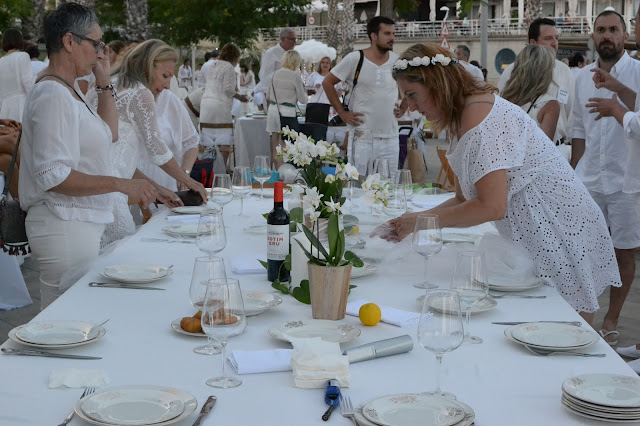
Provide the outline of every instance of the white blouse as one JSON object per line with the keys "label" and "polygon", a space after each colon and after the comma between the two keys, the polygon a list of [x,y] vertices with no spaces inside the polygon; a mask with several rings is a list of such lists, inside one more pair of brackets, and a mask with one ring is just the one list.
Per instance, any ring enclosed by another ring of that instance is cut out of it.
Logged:
{"label": "white blouse", "polygon": [[19,172],[19,193],[22,210],[28,210],[31,206],[45,204],[55,215],[64,220],[76,220],[97,223],[109,223],[113,221],[113,194],[106,194],[87,196],[69,196],[49,190],[63,182],[73,170],[91,175],[102,176],[114,175],[109,153],[111,148],[112,134],[107,124],[94,112],[90,111],[84,103],[75,99],[66,87],[55,81],[46,80],[36,84],[27,97],[23,121],[23,133],[21,145],[21,166]]}
{"label": "white blouse", "polygon": [[15,52],[0,58],[0,118],[15,120],[21,122],[26,96],[34,84],[34,77],[30,59],[28,54],[24,52]]}

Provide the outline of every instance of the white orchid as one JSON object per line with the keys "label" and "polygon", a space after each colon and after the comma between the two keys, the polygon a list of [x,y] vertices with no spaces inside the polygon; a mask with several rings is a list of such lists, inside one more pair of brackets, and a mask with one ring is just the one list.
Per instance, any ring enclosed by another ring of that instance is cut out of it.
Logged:
{"label": "white orchid", "polygon": [[341,207],[340,202],[334,202],[330,200],[329,200],[325,202],[326,207],[331,211],[329,212],[339,212]]}
{"label": "white orchid", "polygon": [[359,173],[356,167],[352,165],[348,163],[344,165],[343,170],[343,171],[347,178],[354,180],[358,179],[359,177]]}
{"label": "white orchid", "polygon": [[315,223],[319,217],[320,217],[321,213],[320,211],[314,211],[316,210],[312,211],[311,211],[308,213],[307,214],[311,223]]}
{"label": "white orchid", "polygon": [[297,138],[299,134],[295,130],[291,129],[287,126],[286,125],[283,129],[282,127],[282,134],[286,137],[291,139],[295,139]]}
{"label": "white orchid", "polygon": [[314,187],[310,188],[307,188],[303,197],[303,202],[307,203],[315,209],[317,209],[320,204],[321,200],[322,200],[323,194],[319,194],[318,189]]}
{"label": "white orchid", "polygon": [[325,178],[324,182],[327,183],[333,183],[335,181],[336,177],[336,175],[328,174]]}
{"label": "white orchid", "polygon": [[380,175],[381,174],[377,173],[375,174],[369,175],[366,179],[361,185],[364,190],[369,191],[374,188],[375,185],[379,186],[380,179]]}

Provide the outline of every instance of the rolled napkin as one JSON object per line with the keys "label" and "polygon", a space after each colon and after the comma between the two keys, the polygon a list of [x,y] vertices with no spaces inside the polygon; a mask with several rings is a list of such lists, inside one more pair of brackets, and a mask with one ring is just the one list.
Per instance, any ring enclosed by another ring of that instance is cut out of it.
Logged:
{"label": "rolled napkin", "polygon": [[342,355],[339,344],[337,343],[324,341],[320,338],[290,338],[291,342],[294,346],[294,350],[291,354],[291,364],[293,371],[294,383],[296,387],[306,389],[325,388],[328,380],[333,379],[337,379],[340,383],[342,387],[350,387],[350,382],[349,363],[348,356]]}
{"label": "rolled napkin", "polygon": [[49,378],[49,388],[58,388],[62,387],[71,388],[98,387],[108,383],[109,381],[107,376],[104,370],[92,369],[84,369],[68,368],[70,369],[56,370],[52,372]]}
{"label": "rolled napkin", "polygon": [[266,269],[262,265],[257,259],[256,256],[240,256],[231,260],[230,262],[233,273],[237,275],[260,274],[266,273]]}
{"label": "rolled napkin", "polygon": [[228,360],[238,374],[248,374],[274,372],[289,371],[292,369],[291,364],[291,349],[274,349],[272,350],[244,351],[238,350],[234,350],[228,358]]}
{"label": "rolled napkin", "polygon": [[170,215],[166,217],[166,220],[171,223],[180,224],[199,224],[200,215],[192,214],[184,215]]}
{"label": "rolled napkin", "polygon": [[382,357],[394,355],[408,352],[413,349],[413,339],[408,335],[404,335],[393,338],[372,342],[345,350],[343,354],[348,356],[350,364]]}
{"label": "rolled napkin", "polygon": [[[394,308],[379,305],[381,312],[381,321],[383,322],[401,327],[411,326],[416,324],[420,317],[420,313],[405,311]],[[361,306],[370,302],[365,300],[356,300],[347,304],[346,309],[346,314],[353,316],[359,316],[359,311]]]}

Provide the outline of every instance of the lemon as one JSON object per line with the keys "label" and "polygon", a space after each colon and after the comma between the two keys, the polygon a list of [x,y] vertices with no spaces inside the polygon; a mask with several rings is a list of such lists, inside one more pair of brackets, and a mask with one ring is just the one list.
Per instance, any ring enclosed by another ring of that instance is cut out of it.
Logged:
{"label": "lemon", "polygon": [[359,318],[361,322],[365,325],[370,326],[376,325],[381,319],[381,311],[379,306],[374,303],[367,303],[362,305],[359,311]]}
{"label": "lemon", "polygon": [[357,225],[353,225],[347,235],[351,236],[356,235],[359,233],[359,227]]}

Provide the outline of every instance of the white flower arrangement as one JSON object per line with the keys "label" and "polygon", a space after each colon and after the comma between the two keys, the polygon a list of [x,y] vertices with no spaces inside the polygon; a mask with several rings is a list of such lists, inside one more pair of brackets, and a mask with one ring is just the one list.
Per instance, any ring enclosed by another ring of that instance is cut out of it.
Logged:
{"label": "white flower arrangement", "polygon": [[387,207],[390,194],[390,186],[388,182],[382,182],[380,178],[380,173],[375,173],[377,174],[369,175],[367,178],[362,184],[362,188],[366,191],[365,196],[372,204],[376,202],[380,202]]}
{"label": "white flower arrangement", "polygon": [[276,147],[276,153],[286,162],[290,162],[299,167],[303,167],[309,165],[315,158],[321,161],[334,159],[339,154],[340,150],[336,144],[330,144],[324,140],[316,141],[302,133],[291,130],[288,126],[283,128],[282,135],[283,133],[285,143],[284,147],[280,146]]}
{"label": "white flower arrangement", "polygon": [[425,56],[421,58],[420,57],[416,57],[411,60],[403,59],[396,61],[392,68],[395,70],[405,70],[411,67],[427,66],[440,64],[443,66],[448,66],[451,64],[458,64],[459,62],[457,59],[449,57],[443,54],[437,54],[433,57]]}

